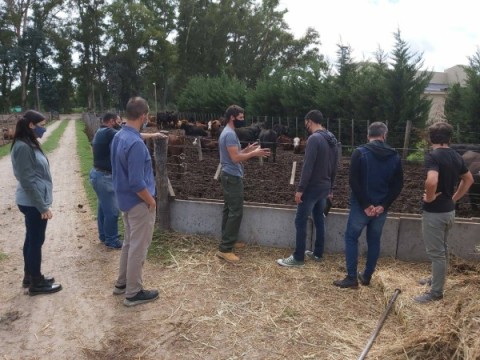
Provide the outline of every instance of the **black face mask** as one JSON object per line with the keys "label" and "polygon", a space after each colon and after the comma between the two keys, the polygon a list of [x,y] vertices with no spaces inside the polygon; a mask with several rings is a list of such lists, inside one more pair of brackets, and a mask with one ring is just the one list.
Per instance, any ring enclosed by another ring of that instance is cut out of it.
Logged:
{"label": "black face mask", "polygon": [[245,126],[245,121],[243,120],[234,119],[234,127],[236,128],[240,128]]}
{"label": "black face mask", "polygon": [[116,124],[112,127],[116,130],[120,130],[122,127],[120,125]]}
{"label": "black face mask", "polygon": [[308,121],[305,125],[305,129],[308,135],[311,135],[310,127],[308,125]]}

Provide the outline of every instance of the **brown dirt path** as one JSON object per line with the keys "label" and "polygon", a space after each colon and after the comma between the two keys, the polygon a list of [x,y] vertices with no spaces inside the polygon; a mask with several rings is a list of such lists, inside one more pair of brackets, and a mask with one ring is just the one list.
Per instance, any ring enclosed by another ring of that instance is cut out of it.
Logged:
{"label": "brown dirt path", "polygon": [[[79,165],[76,154],[75,122],[70,121],[57,149],[48,155],[54,183],[54,203],[52,209],[54,216],[48,225],[43,255],[43,273],[54,276],[65,288],[55,295],[28,296],[21,287],[23,272],[22,250],[24,233],[23,219],[16,206],[14,197],[16,182],[11,168],[10,155],[0,160],[0,189],[2,196],[0,207],[0,252],[7,254],[8,258],[0,262],[0,345],[0,358],[5,359],[67,359],[80,358],[84,346],[95,347],[111,326],[111,321],[119,307],[117,303],[121,300],[110,296],[118,260],[118,252],[110,251],[98,243],[95,224],[87,204],[79,174]],[[59,124],[50,125],[47,135]]]}

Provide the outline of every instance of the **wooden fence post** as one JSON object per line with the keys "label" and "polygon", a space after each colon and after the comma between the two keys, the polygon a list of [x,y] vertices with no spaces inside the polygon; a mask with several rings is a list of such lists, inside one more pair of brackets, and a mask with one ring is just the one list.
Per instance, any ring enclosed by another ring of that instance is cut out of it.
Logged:
{"label": "wooden fence post", "polygon": [[338,122],[338,136],[337,138],[340,143],[341,141],[341,120],[339,117]]}
{"label": "wooden fence post", "polygon": [[405,136],[403,148],[402,159],[404,160],[407,158],[408,154],[408,150],[409,146],[410,136],[412,125],[412,121],[408,119],[405,132]]}
{"label": "wooden fence post", "polygon": [[160,231],[170,230],[170,221],[169,202],[168,197],[169,193],[168,186],[167,161],[167,153],[168,137],[162,138],[154,138],[154,146],[156,178],[157,202],[157,226]]}
{"label": "wooden fence post", "polygon": [[355,138],[354,131],[354,120],[352,117],[351,124],[351,145],[353,149],[355,145],[354,142]]}

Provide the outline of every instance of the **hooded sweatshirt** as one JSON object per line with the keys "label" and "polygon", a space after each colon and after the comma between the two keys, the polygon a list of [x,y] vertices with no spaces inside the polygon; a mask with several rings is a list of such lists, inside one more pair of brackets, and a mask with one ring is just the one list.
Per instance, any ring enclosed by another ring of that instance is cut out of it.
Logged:
{"label": "hooded sweatshirt", "polygon": [[334,135],[330,132],[326,130],[318,130],[309,136],[306,144],[304,161],[302,169],[301,176],[297,189],[298,192],[305,192],[306,189],[312,189],[323,190],[325,198],[332,190],[334,181],[336,176],[338,156],[337,145],[337,141]]}
{"label": "hooded sweatshirt", "polygon": [[367,209],[370,205],[377,206],[383,206],[386,211],[398,196],[403,188],[403,171],[401,161],[397,152],[387,144],[380,140],[374,140],[364,145],[360,146],[353,152],[351,160],[350,169],[349,181],[352,193],[351,196],[355,198],[363,209]]}

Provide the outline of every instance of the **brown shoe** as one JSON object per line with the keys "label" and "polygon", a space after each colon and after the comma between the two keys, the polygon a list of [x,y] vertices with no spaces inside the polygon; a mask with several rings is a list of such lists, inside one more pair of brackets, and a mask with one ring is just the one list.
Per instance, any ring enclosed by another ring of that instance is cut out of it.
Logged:
{"label": "brown shoe", "polygon": [[239,241],[235,243],[234,246],[235,249],[241,249],[246,247],[246,243],[245,242],[241,242]]}
{"label": "brown shoe", "polygon": [[236,262],[240,260],[240,258],[233,253],[232,252],[226,253],[218,251],[217,253],[216,251],[216,256],[225,260],[229,262]]}

